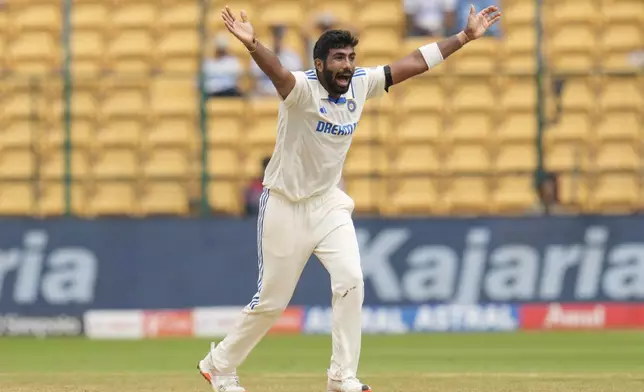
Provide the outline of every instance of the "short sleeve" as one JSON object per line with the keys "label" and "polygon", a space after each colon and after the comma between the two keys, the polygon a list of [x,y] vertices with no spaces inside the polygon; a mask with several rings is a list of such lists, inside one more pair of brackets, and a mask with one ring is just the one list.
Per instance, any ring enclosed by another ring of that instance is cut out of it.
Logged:
{"label": "short sleeve", "polygon": [[[386,82],[384,68],[383,66],[379,66],[375,67],[362,69],[366,72],[367,87],[366,90],[367,90],[366,99],[375,98],[384,95]],[[358,74],[359,70],[355,73]]]}
{"label": "short sleeve", "polygon": [[295,85],[292,90],[284,100],[286,107],[290,107],[301,104],[307,101],[311,96],[311,91],[309,87],[308,79],[305,73],[300,71],[292,72],[292,73],[296,81]]}

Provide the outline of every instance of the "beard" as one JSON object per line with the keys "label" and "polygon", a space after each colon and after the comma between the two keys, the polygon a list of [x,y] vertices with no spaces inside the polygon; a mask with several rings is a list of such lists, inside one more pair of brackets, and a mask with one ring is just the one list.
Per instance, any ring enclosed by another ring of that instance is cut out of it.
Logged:
{"label": "beard", "polygon": [[349,78],[348,82],[346,87],[341,86],[337,83],[332,71],[328,70],[325,65],[322,73],[323,79],[327,87],[330,94],[335,94],[342,95],[347,93],[350,87],[352,77]]}

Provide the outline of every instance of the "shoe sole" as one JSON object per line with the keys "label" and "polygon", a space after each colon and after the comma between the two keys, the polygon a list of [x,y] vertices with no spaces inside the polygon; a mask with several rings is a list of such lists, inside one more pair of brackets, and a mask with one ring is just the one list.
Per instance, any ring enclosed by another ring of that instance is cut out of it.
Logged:
{"label": "shoe sole", "polygon": [[197,366],[196,366],[198,370],[201,375],[205,380],[208,384],[212,386],[211,380],[211,376],[207,373],[203,372],[198,364]]}
{"label": "shoe sole", "polygon": [[[213,385],[212,384],[212,380],[210,374],[206,372],[203,372],[198,363],[197,368],[198,370],[201,375],[210,387],[214,389]],[[243,391],[246,392],[246,390]],[[370,390],[369,392],[371,392]]]}

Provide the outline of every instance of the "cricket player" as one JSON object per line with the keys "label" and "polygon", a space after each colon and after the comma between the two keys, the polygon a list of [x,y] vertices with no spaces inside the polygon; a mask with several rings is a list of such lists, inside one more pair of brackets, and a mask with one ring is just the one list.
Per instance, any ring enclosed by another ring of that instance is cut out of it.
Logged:
{"label": "cricket player", "polygon": [[468,21],[463,31],[440,42],[428,44],[392,64],[368,69],[357,67],[355,49],[359,41],[347,31],[331,30],[322,33],[314,47],[314,69],[303,72],[292,72],[283,67],[278,58],[259,41],[244,10],[238,18],[227,6],[222,12],[222,19],[227,29],[244,44],[252,58],[273,83],[282,101],[279,109],[275,149],[265,172],[257,226],[258,270],[257,292],[243,311],[233,331],[217,345],[213,343],[207,355],[198,364],[199,371],[216,392],[244,392],[235,371],[280,316],[288,304],[305,265],[311,254],[315,254],[330,274],[332,290],[332,353],[330,366],[327,371],[329,392],[356,392],[371,391],[370,387],[358,381],[357,374],[361,345],[361,311],[364,293],[359,250],[351,215],[354,207],[352,199],[338,188],[346,156],[354,133],[359,131],[358,123],[366,101],[384,94],[390,87],[437,66],[445,59],[468,43],[483,36],[488,29],[500,20],[501,15],[497,6],[490,6],[477,13],[471,5]]}

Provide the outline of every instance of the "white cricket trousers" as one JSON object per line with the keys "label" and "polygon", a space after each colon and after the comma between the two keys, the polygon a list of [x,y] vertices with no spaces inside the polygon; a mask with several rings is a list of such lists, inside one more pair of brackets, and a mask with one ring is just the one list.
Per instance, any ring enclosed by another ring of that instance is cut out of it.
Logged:
{"label": "white cricket trousers", "polygon": [[245,359],[280,316],[291,300],[294,290],[306,263],[312,254],[316,255],[330,274],[333,297],[332,302],[333,325],[332,330],[332,355],[329,373],[335,379],[356,377],[361,347],[361,312],[364,295],[364,289],[358,244],[351,216],[355,204],[347,194],[336,188],[326,194],[295,203],[290,201],[276,191],[265,189],[260,199],[260,210],[258,220],[258,256],[259,268],[258,291],[243,311],[233,331],[217,346],[212,355],[213,363],[219,372],[226,373],[234,371]]}

